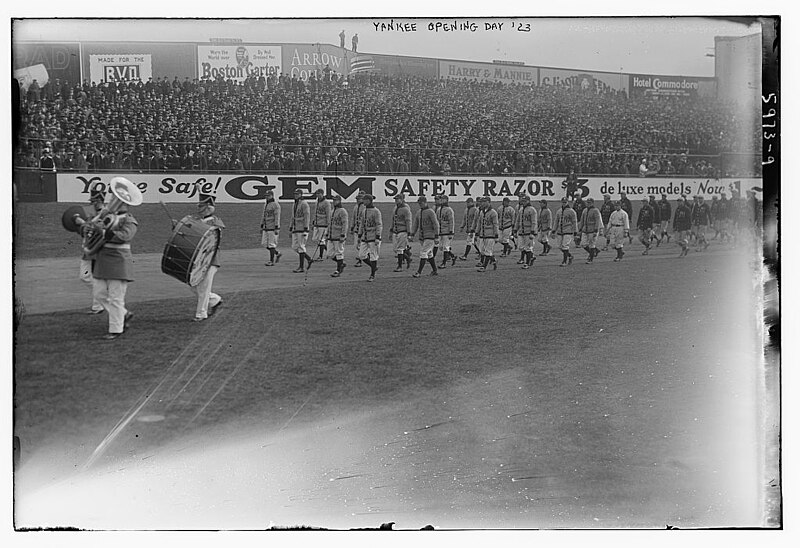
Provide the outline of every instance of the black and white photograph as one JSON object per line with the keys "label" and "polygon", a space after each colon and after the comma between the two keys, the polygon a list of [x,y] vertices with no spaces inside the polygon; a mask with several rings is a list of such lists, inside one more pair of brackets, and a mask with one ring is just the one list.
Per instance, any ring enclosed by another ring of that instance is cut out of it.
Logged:
{"label": "black and white photograph", "polygon": [[9,410],[14,459],[7,470],[14,533],[59,535],[55,531],[428,531],[783,530],[778,207],[781,157],[780,14],[537,14],[533,7],[500,13],[455,8],[412,15],[388,5],[373,11],[274,16],[264,12],[211,17],[191,9],[161,17],[71,11],[55,16],[10,15],[11,90],[8,276]]}

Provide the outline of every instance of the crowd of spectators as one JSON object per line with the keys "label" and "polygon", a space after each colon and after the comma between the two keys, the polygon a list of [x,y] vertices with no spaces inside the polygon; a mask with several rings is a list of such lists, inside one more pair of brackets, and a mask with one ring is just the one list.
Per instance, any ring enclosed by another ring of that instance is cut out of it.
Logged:
{"label": "crowd of spectators", "polygon": [[629,98],[623,91],[589,92],[557,86],[545,87],[495,83],[381,76],[370,74],[342,77],[326,71],[324,78],[303,81],[286,76],[252,79],[239,83],[233,80],[151,79],[145,82],[63,84],[59,80],[29,89],[21,101],[22,127],[15,166],[88,172],[102,171],[283,172],[482,174],[564,174],[571,169],[582,174],[638,175],[645,159],[647,175],[752,176],[760,170],[757,114],[751,115],[711,99],[673,99]]}

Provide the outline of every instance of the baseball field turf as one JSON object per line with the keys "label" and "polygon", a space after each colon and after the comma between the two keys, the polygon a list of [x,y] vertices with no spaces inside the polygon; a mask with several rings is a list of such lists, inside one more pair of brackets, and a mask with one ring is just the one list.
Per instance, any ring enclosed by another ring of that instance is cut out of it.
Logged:
{"label": "baseball field turf", "polygon": [[[290,273],[297,260],[288,248],[288,230],[281,233],[282,262],[269,270],[258,247],[260,206],[220,204],[218,212],[226,223],[221,269],[214,283],[225,304],[208,322],[192,323],[194,298],[187,287],[159,272],[158,259],[169,232],[169,219],[157,204],[133,208],[141,229],[133,243],[137,280],[128,287],[128,303],[135,316],[124,336],[110,343],[101,341],[106,315],[86,316],[91,291],[77,280],[78,238],[59,226],[64,204],[21,204],[19,236],[15,239],[17,288],[27,307],[15,341],[15,434],[19,439],[15,505],[17,527],[64,526],[100,529],[253,529],[298,525],[348,529],[395,521],[395,528],[578,528],[775,527],[778,521],[771,443],[777,428],[774,373],[761,367],[759,280],[751,249],[713,242],[709,249],[680,259],[673,239],[644,256],[635,241],[620,264],[606,251],[588,266],[580,249],[572,266],[559,269],[560,254],[540,257],[529,271],[519,269],[515,256],[499,260],[498,270],[476,273],[472,259],[441,271],[437,278],[391,272],[395,263],[385,242],[376,283],[367,284],[368,269],[348,268],[340,279],[329,278],[334,263],[315,263],[307,277]],[[193,211],[193,206],[170,206],[176,218]],[[461,235],[453,246],[460,255],[464,243]],[[381,205],[386,227],[390,209]]]}

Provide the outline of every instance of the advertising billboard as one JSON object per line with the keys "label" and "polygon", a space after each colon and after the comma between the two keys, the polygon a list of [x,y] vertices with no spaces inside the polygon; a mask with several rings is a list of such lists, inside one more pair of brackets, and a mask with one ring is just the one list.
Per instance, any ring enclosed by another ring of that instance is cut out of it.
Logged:
{"label": "advertising billboard", "polygon": [[208,78],[215,79],[219,77],[240,82],[251,76],[256,78],[281,75],[282,69],[282,47],[273,45],[257,45],[244,44],[240,45],[197,45],[197,78],[201,79]]}
{"label": "advertising billboard", "polygon": [[439,60],[439,78],[462,80],[471,80],[501,82],[508,84],[515,83],[529,85],[538,85],[538,68],[534,67],[524,66],[483,63],[477,63]]}
{"label": "advertising billboard", "polygon": [[[134,54],[139,57],[149,56],[149,61],[135,62],[129,60],[117,66],[124,67],[137,67],[128,69],[121,67],[118,73],[130,72],[137,70],[150,71],[149,75],[140,77],[145,83],[148,78],[173,80],[177,76],[181,82],[188,78],[195,78],[196,52],[195,44],[190,43],[144,42],[86,42],[82,44],[83,52],[82,64],[84,77],[98,83],[103,80],[105,75],[100,67],[103,63],[92,65],[93,59],[130,57]],[[109,77],[113,75],[114,71],[110,69]],[[113,62],[107,65],[114,66]]]}
{"label": "advertising billboard", "polygon": [[296,77],[302,80],[307,80],[313,73],[318,80],[323,77],[326,67],[330,72],[334,72],[340,75],[347,75],[349,71],[349,65],[346,55],[346,50],[325,44],[301,44],[293,45],[282,45],[283,51],[283,59],[282,70],[290,77]]}
{"label": "advertising billboard", "polygon": [[[515,197],[522,191],[538,199],[558,199],[565,195],[566,183],[563,176],[542,177],[478,175],[439,176],[433,175],[349,175],[307,173],[303,174],[229,174],[163,173],[151,174],[129,173],[99,174],[57,173],[57,194],[59,202],[87,202],[90,189],[97,183],[108,183],[113,176],[123,175],[139,187],[145,203],[173,202],[196,203],[198,192],[215,194],[219,203],[243,203],[263,201],[268,190],[273,190],[278,200],[291,201],[296,190],[300,189],[305,197],[311,198],[317,190],[322,190],[329,198],[335,195],[341,196],[344,201],[354,202],[357,194],[362,190],[375,196],[376,202],[392,202],[398,193],[404,193],[407,198],[445,194],[454,202],[464,202],[468,197],[487,196],[492,198]],[[735,190],[743,195],[746,190],[762,188],[762,180],[757,178],[722,179],[688,178],[585,177],[579,179],[578,190],[583,198],[592,197],[600,201],[604,193],[616,198],[623,191],[634,200],[645,196],[666,194],[668,199],[674,200],[683,195],[702,195],[709,198],[724,191],[730,194]]]}
{"label": "advertising billboard", "polygon": [[629,92],[631,97],[696,97],[701,96],[701,90],[707,87],[709,79],[712,83],[714,79],[695,77],[632,74],[630,78],[630,90]]}
{"label": "advertising billboard", "polygon": [[141,80],[146,82],[152,75],[152,69],[151,54],[146,54],[127,53],[123,54],[89,55],[89,72],[90,80],[94,82],[113,82]]}
{"label": "advertising billboard", "polygon": [[559,86],[582,90],[588,92],[602,93],[610,90],[627,91],[629,84],[629,75],[619,73],[605,73],[567,69],[539,68],[539,86]]}

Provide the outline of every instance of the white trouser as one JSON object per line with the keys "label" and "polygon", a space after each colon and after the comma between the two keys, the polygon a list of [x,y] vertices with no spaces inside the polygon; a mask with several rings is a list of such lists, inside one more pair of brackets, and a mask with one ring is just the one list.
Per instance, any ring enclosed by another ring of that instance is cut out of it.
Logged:
{"label": "white trouser", "polygon": [[209,306],[216,306],[222,300],[220,296],[211,291],[214,277],[218,269],[218,266],[210,266],[205,276],[198,285],[192,288],[198,298],[195,317],[204,319],[208,317],[208,310]]}
{"label": "white trouser", "polygon": [[98,301],[108,313],[109,333],[122,333],[124,330],[124,320],[127,310],[125,307],[125,298],[128,282],[124,280],[107,279],[101,279],[93,278],[93,298]]}
{"label": "white trouser", "polygon": [[90,260],[81,259],[80,261],[79,276],[80,280],[89,285],[92,286],[92,290],[93,296],[91,309],[94,311],[102,311],[104,308],[101,302],[94,296],[92,269],[92,261]]}

